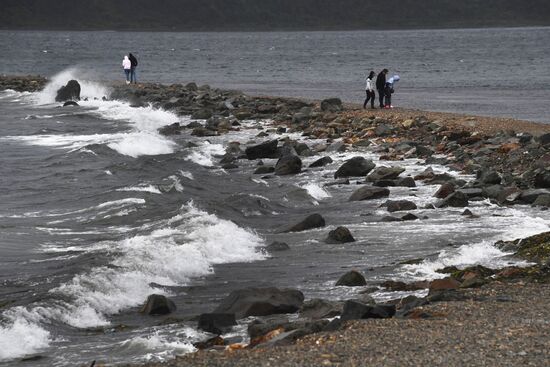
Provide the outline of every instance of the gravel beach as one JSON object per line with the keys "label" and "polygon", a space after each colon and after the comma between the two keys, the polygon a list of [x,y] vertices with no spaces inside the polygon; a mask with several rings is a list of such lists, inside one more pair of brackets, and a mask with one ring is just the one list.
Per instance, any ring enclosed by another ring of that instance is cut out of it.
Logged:
{"label": "gravel beach", "polygon": [[348,322],[343,329],[330,333],[324,332],[307,336],[291,346],[232,351],[202,351],[177,358],[172,362],[148,364],[147,367],[214,366],[427,366],[547,366],[550,359],[550,314],[547,307],[550,297],[550,286],[546,284],[533,284],[520,281],[515,283],[494,282],[479,289],[462,291],[467,299],[463,301],[443,302],[425,306],[421,310],[433,316],[426,319],[372,319]]}

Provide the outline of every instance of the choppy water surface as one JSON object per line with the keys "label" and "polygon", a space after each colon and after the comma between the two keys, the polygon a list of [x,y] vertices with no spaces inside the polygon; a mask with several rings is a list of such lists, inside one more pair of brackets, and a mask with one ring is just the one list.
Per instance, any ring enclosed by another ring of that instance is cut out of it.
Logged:
{"label": "choppy water surface", "polygon": [[[101,80],[118,78],[118,56],[132,39],[139,47],[142,79],[166,82],[194,80],[219,86],[315,97],[334,94],[336,84],[349,94],[353,86],[362,91],[362,76],[355,71],[343,72],[344,60],[362,57],[357,69],[363,68],[377,47],[342,47],[366,42],[403,45],[402,37],[427,37],[429,32],[380,32],[227,34],[0,32],[3,52],[0,63],[7,73],[39,72],[51,76],[54,82],[41,93],[0,92],[0,365],[10,366],[26,357],[43,356],[21,365],[42,366],[73,366],[99,359],[113,363],[160,360],[193,350],[191,343],[205,337],[188,317],[211,309],[232,290],[248,286],[298,287],[307,297],[342,298],[354,291],[334,286],[335,279],[351,268],[364,272],[371,284],[383,279],[422,279],[440,276],[435,270],[448,265],[484,264],[495,267],[514,261],[490,245],[498,239],[511,239],[548,230],[550,214],[526,207],[500,208],[486,202],[472,203],[472,211],[481,217],[473,220],[459,215],[462,209],[418,210],[414,214],[429,217],[421,221],[388,223],[376,219],[387,212],[378,206],[384,201],[347,202],[356,185],[324,187],[340,164],[358,153],[379,162],[371,150],[330,154],[335,162],[323,169],[310,169],[296,176],[265,179],[252,175],[256,162],[241,161],[239,170],[224,171],[216,165],[228,142],[252,142],[265,121],[247,121],[240,131],[206,140],[185,135],[167,138],[156,133],[159,127],[176,122],[187,123],[192,120],[149,107],[131,108],[126,103],[100,100],[110,92]],[[471,77],[449,65],[438,73],[410,73],[414,87],[404,78],[399,94],[404,99],[413,88],[430,90],[430,78],[444,92],[471,86]],[[183,322],[167,325],[162,318],[141,316],[136,310],[150,293],[169,294],[179,308],[172,316]],[[52,101],[57,86],[74,77],[82,83],[82,96],[90,98],[78,107],[61,108]],[[300,233],[278,234],[278,230],[314,212],[322,213],[329,227]],[[420,185],[416,189],[391,188],[391,197],[412,199],[420,208],[431,201],[437,186]],[[328,245],[323,242],[329,230],[341,225],[349,227],[357,241],[349,245]],[[449,37],[489,36],[496,29],[432,33],[434,42],[449,43]],[[546,27],[529,30],[502,30],[514,43],[522,35],[548,35]],[[268,255],[261,249],[275,239],[289,243],[291,251]],[[405,175],[413,175],[425,169],[418,159],[386,163],[406,167]],[[499,79],[485,68],[493,87],[519,82],[515,72]],[[421,257],[429,258],[418,265],[397,265],[399,261]],[[543,45],[533,55],[532,66],[549,56],[538,53]],[[408,73],[393,57],[388,67]],[[330,73],[322,72],[330,60],[338,60]],[[543,91],[546,76],[542,74],[536,90]],[[382,300],[393,296],[380,291],[374,295]],[[29,47],[13,47],[14,40]],[[305,166],[319,157],[305,158]]]}

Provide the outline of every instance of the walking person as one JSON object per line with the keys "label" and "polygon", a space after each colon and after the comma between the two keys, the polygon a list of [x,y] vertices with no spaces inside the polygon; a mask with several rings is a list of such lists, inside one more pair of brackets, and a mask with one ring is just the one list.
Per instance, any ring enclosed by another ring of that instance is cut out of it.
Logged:
{"label": "walking person", "polygon": [[137,76],[136,69],[138,65],[138,62],[136,57],[131,53],[129,53],[129,59],[131,63],[130,82],[137,83]]}
{"label": "walking person", "polygon": [[122,67],[123,67],[126,78],[126,84],[130,84],[131,65],[131,62],[128,56],[124,56],[124,58],[122,62]]}
{"label": "walking person", "polygon": [[376,81],[376,88],[378,92],[379,96],[379,100],[380,108],[384,108],[384,98],[385,94],[386,76],[389,71],[388,70],[388,69],[384,68],[378,75]]}
{"label": "walking person", "polygon": [[371,108],[374,109],[375,94],[374,89],[374,80],[373,80],[375,75],[374,71],[370,71],[370,72],[366,79],[366,98],[363,105],[363,109],[366,109],[367,103],[368,105],[369,99],[371,102]]}

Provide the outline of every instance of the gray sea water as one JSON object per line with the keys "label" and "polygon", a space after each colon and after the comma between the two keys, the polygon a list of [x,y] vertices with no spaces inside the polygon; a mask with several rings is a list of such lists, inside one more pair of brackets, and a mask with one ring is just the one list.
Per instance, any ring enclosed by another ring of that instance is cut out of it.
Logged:
{"label": "gray sea water", "polygon": [[294,96],[316,99],[340,96],[344,101],[362,103],[364,96],[364,77],[371,70],[378,72],[385,67],[401,77],[393,102],[398,106],[420,109],[517,118],[548,123],[550,92],[550,27],[536,28],[519,28],[330,32],[195,33],[105,32],[20,32],[0,31],[0,73],[40,74],[50,76],[66,68],[78,66],[84,74],[107,80],[123,79],[120,65],[124,53],[133,52],[139,59],[139,78],[144,81],[168,83],[193,81],[218,87],[236,89],[259,94]]}
{"label": "gray sea water", "polygon": [[[240,161],[238,170],[222,170],[217,162],[230,142],[245,144],[263,141],[255,136],[269,124],[265,121],[246,121],[240,130],[206,140],[188,135],[169,137],[158,135],[157,128],[176,122],[187,124],[192,120],[150,107],[132,108],[127,103],[101,100],[109,94],[108,81],[122,78],[119,66],[122,53],[132,51],[140,58],[139,76],[143,81],[208,83],[213,86],[266,94],[278,94],[319,98],[333,96],[360,102],[363,96],[363,71],[386,67],[402,76],[396,94],[396,105],[473,113],[484,105],[493,114],[545,121],[548,92],[548,45],[539,42],[550,34],[550,28],[525,29],[375,32],[215,33],[25,32],[0,32],[0,65],[2,73],[43,74],[52,80],[43,92],[34,93],[0,92],[0,366],[64,366],[89,365],[92,360],[117,363],[163,360],[194,350],[191,343],[209,336],[197,330],[192,316],[211,310],[232,290],[250,286],[298,287],[308,297],[339,299],[354,296],[359,291],[333,285],[340,275],[353,268],[364,273],[370,286],[384,279],[422,279],[442,276],[434,271],[445,266],[480,264],[495,267],[517,262],[491,245],[497,240],[516,238],[548,230],[550,213],[527,207],[501,208],[485,201],[472,203],[471,210],[481,217],[473,221],[461,215],[461,209],[414,210],[423,221],[381,223],[383,201],[347,202],[356,185],[324,186],[333,181],[334,171],[346,160],[359,154],[380,164],[404,166],[404,175],[414,175],[425,169],[422,161],[380,162],[372,149],[330,154],[335,162],[324,168],[305,170],[300,175],[264,178],[253,175],[256,161]],[[137,310],[150,293],[163,293],[173,299],[179,309],[168,318],[142,316]],[[432,202],[437,186],[418,183],[418,188],[391,188],[391,199],[411,199],[421,208]],[[81,106],[61,108],[54,100],[55,90],[74,77],[82,84]],[[286,227],[315,212],[323,214],[328,227],[299,233],[279,233]],[[325,244],[328,231],[340,225],[348,226],[357,241],[346,245]],[[275,240],[288,242],[290,251],[268,254],[262,248]],[[372,295],[379,300],[402,296],[381,290]],[[399,261],[421,257],[427,259],[415,265],[400,265]],[[324,142],[286,134],[311,146]],[[247,325],[241,323],[231,335],[243,335]],[[539,102],[535,108],[522,108],[526,99]],[[303,158],[305,166],[320,157]],[[448,171],[445,167],[433,166],[436,171]]]}

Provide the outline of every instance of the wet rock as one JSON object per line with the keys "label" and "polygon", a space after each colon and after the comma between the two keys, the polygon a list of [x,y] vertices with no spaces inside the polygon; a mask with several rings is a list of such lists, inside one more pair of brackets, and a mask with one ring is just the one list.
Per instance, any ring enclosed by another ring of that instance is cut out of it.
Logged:
{"label": "wet rock", "polygon": [[539,173],[535,175],[534,180],[534,187],[537,188],[550,188],[550,172],[545,171]]}
{"label": "wet rock", "polygon": [[149,295],[145,303],[142,307],[139,312],[149,315],[165,315],[171,313],[176,310],[176,306],[174,302],[162,295],[154,294]]}
{"label": "wet rock", "polygon": [[178,122],[159,128],[158,131],[161,135],[167,136],[174,135],[179,135],[184,128],[183,129],[180,125]]}
{"label": "wet rock", "polygon": [[390,318],[394,316],[396,311],[395,305],[366,305],[356,301],[350,300],[345,302],[341,320],[344,321],[357,319],[380,318]]}
{"label": "wet rock", "polygon": [[404,215],[399,219],[402,221],[408,221],[417,220],[420,218],[415,215],[411,213],[408,213]]}
{"label": "wet rock", "polygon": [[296,174],[301,172],[302,162],[298,156],[294,155],[283,155],[277,162],[275,168],[275,175],[285,175]]}
{"label": "wet rock", "polygon": [[521,194],[518,199],[525,203],[530,204],[534,203],[539,196],[542,195],[546,195],[550,194],[550,190],[544,189],[529,189],[521,192]]}
{"label": "wet rock", "polygon": [[79,104],[77,102],[73,101],[68,101],[64,103],[63,106],[63,107],[72,106],[79,106]]}
{"label": "wet rock", "polygon": [[198,329],[206,331],[215,334],[219,335],[227,332],[231,330],[232,326],[237,325],[235,314],[231,313],[204,313],[199,316]]}
{"label": "wet rock", "polygon": [[331,244],[338,243],[342,243],[355,242],[355,240],[348,228],[341,226],[339,227],[338,227],[334,230],[330,231],[327,238],[324,242]]}
{"label": "wet rock", "polygon": [[484,171],[479,173],[478,181],[485,185],[500,184],[502,179],[498,173],[494,171]]}
{"label": "wet rock", "polygon": [[293,226],[285,232],[295,232],[302,231],[310,229],[323,227],[326,225],[325,222],[324,218],[319,214],[315,213],[307,217],[307,218]]}
{"label": "wet rock", "polygon": [[248,288],[237,290],[230,293],[220,304],[213,313],[234,313],[236,318],[239,319],[250,316],[263,316],[275,314],[289,313],[293,313],[299,310],[303,304],[304,298],[302,292],[292,289],[264,288]]}
{"label": "wet rock", "polygon": [[500,241],[495,244],[496,246],[504,251],[515,251],[516,255],[524,259],[542,264],[546,264],[550,259],[550,232],[545,232],[536,235],[521,239],[517,239],[513,241]]}
{"label": "wet rock", "polygon": [[462,301],[468,298],[464,294],[454,289],[447,289],[443,290],[431,290],[426,298],[428,302],[432,303],[433,302],[441,302],[458,301]]}
{"label": "wet rock", "polygon": [[363,186],[357,190],[350,196],[349,201],[359,201],[376,199],[385,197],[389,197],[390,192],[387,188],[377,187]]}
{"label": "wet rock", "polygon": [[284,242],[275,241],[266,247],[266,251],[273,252],[286,251],[290,249],[289,245],[288,244]]}
{"label": "wet rock", "polygon": [[245,152],[247,159],[251,160],[265,158],[276,158],[280,155],[277,149],[278,141],[273,139],[272,141],[268,141],[260,144],[248,147],[245,150]]}
{"label": "wet rock", "polygon": [[391,200],[387,200],[383,205],[387,208],[388,212],[404,211],[417,209],[417,205],[413,202],[408,200],[399,200],[395,201]]}
{"label": "wet rock", "polygon": [[463,193],[459,192],[454,192],[446,198],[437,202],[435,206],[438,208],[451,207],[464,207],[468,206],[468,200],[467,196]]}
{"label": "wet rock", "polygon": [[342,101],[338,98],[328,98],[330,99],[326,99],[321,102],[321,110],[327,112],[338,112],[343,110],[343,108]]}
{"label": "wet rock", "polygon": [[391,291],[414,291],[429,288],[429,283],[425,281],[421,281],[409,283],[398,281],[389,280],[379,284],[383,287]]}
{"label": "wet rock", "polygon": [[539,195],[532,204],[534,206],[539,206],[546,207],[546,208],[550,207],[550,194],[541,194],[543,195]]}
{"label": "wet rock", "polygon": [[334,178],[347,177],[352,177],[365,176],[376,166],[371,160],[367,160],[362,157],[358,156],[350,159],[345,162],[335,173]]}
{"label": "wet rock", "polygon": [[460,188],[462,189],[457,189],[456,192],[460,192],[466,196],[469,200],[478,197],[482,197],[483,195],[483,190],[480,188]]}
{"label": "wet rock", "polygon": [[332,158],[325,156],[315,161],[309,165],[310,168],[319,167],[320,167],[324,166],[333,162]]}
{"label": "wet rock", "polygon": [[339,302],[330,301],[322,299],[312,299],[304,303],[300,312],[300,317],[312,319],[320,319],[333,317],[337,316],[341,314],[343,309],[343,304]]}
{"label": "wet rock", "polygon": [[357,271],[353,270],[341,276],[335,285],[338,286],[346,286],[351,287],[358,286],[362,286],[366,285],[366,281],[363,275]]}
{"label": "wet rock", "polygon": [[204,127],[198,127],[194,129],[193,130],[191,134],[191,135],[201,137],[217,136],[218,135],[217,131],[211,130]]}
{"label": "wet rock", "polygon": [[460,282],[455,279],[451,277],[447,277],[447,278],[432,280],[434,281],[430,282],[429,289],[430,291],[447,290],[452,289],[456,289],[460,286]]}
{"label": "wet rock", "polygon": [[57,92],[55,99],[56,102],[63,102],[67,101],[80,100],[81,85],[75,80],[70,80],[66,85],[60,88]]}
{"label": "wet rock", "polygon": [[401,221],[401,219],[396,217],[390,216],[383,216],[381,219],[382,222],[394,222]]}
{"label": "wet rock", "polygon": [[327,152],[342,152],[346,151],[346,144],[340,141],[338,141],[329,145],[325,150]]}
{"label": "wet rock", "polygon": [[367,181],[372,182],[385,179],[388,180],[396,179],[401,173],[405,171],[405,168],[397,167],[388,167],[382,166],[380,167],[376,167],[367,177]]}
{"label": "wet rock", "polygon": [[443,184],[440,187],[433,196],[440,199],[443,199],[447,197],[455,191],[455,185],[452,183],[448,182]]}
{"label": "wet rock", "polygon": [[203,350],[212,348],[216,346],[224,346],[225,342],[223,338],[219,336],[215,336],[204,341],[200,341],[195,343],[193,343],[193,346],[199,350]]}

